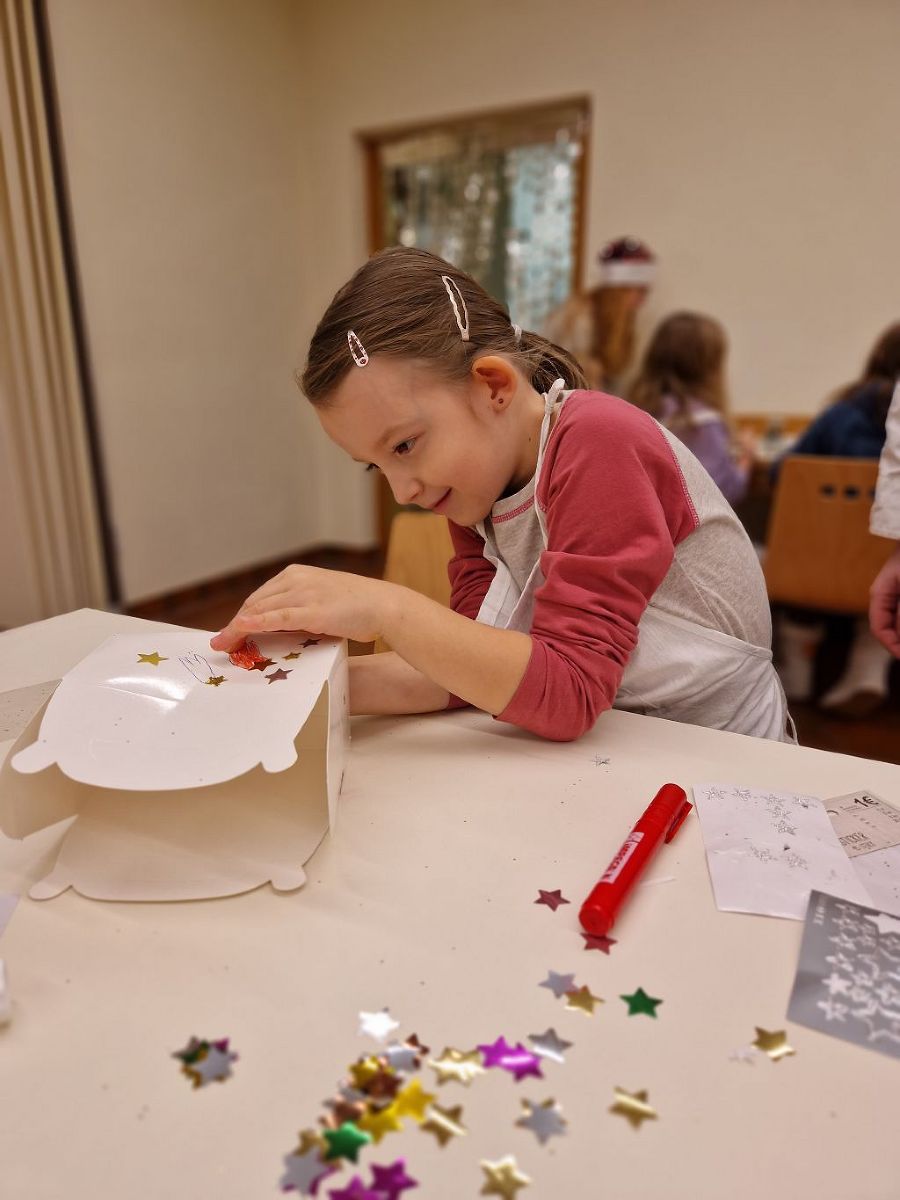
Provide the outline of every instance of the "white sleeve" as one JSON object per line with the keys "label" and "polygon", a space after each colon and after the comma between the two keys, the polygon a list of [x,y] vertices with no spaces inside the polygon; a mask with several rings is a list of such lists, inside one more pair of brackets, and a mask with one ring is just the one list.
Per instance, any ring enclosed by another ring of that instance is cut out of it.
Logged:
{"label": "white sleeve", "polygon": [[880,460],[876,494],[870,517],[870,532],[882,537],[900,540],[900,379],[897,380],[886,422],[886,439]]}

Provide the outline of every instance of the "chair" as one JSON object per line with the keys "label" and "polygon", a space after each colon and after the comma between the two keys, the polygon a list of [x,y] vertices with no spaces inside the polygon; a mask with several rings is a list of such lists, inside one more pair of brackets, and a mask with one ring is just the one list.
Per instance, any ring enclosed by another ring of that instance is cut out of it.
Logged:
{"label": "chair", "polygon": [[784,460],[776,489],[768,531],[764,570],[770,601],[812,609],[855,615],[867,613],[870,584],[892,551],[892,543],[869,534],[868,523],[878,470],[877,460],[827,457],[795,456]]}
{"label": "chair", "polygon": [[[446,519],[436,514],[400,511],[392,519],[383,576],[385,580],[407,587],[448,606],[450,601],[450,586],[447,568],[453,553],[453,547]],[[374,648],[378,651],[390,648],[379,640]]]}

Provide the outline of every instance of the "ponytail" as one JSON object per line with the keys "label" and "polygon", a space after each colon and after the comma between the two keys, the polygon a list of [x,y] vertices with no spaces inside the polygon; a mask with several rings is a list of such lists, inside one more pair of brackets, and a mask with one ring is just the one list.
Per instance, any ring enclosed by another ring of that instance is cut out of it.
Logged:
{"label": "ponytail", "polygon": [[523,330],[518,341],[519,356],[524,359],[531,374],[531,383],[537,392],[546,393],[558,378],[563,378],[568,389],[579,389],[588,388],[588,382],[585,374],[575,357],[566,350],[533,331]]}

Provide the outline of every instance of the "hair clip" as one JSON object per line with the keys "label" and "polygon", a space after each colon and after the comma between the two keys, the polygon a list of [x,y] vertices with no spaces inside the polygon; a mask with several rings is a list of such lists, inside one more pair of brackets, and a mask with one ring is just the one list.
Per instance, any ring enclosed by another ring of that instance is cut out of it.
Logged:
{"label": "hair clip", "polygon": [[[469,317],[466,304],[458,285],[449,275],[442,275],[441,277],[450,300],[458,327],[463,341],[469,341]],[[461,316],[460,307],[464,316]]]}
{"label": "hair clip", "polygon": [[347,334],[348,345],[355,364],[359,367],[363,367],[367,365],[369,361],[369,357],[367,352],[360,339],[353,330],[349,330]]}
{"label": "hair clip", "polygon": [[515,341],[518,346],[521,341],[523,331],[521,326],[515,323],[513,326]]}

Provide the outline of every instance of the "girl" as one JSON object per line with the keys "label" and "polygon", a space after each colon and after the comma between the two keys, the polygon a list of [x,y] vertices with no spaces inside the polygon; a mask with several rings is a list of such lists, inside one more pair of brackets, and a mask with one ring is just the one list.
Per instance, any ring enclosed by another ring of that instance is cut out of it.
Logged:
{"label": "girl", "polygon": [[732,440],[727,420],[728,406],[724,372],[727,343],[723,328],[711,318],[688,312],[679,312],[669,317],[658,326],[645,353],[639,375],[629,394],[631,402],[649,412],[693,452],[718,485],[726,499],[732,504],[740,503],[747,489],[751,462],[749,453],[745,450],[736,462],[732,452]]}
{"label": "girl", "polygon": [[722,496],[691,455],[646,414],[614,397],[583,391],[579,365],[557,347],[512,325],[505,310],[466,275],[428,252],[397,246],[372,257],[337,294],[315,331],[301,385],[328,436],[363,466],[384,472],[397,500],[447,516],[453,541],[451,610],[395,584],[321,569],[293,565],[257,590],[211,645],[228,651],[254,633],[282,628],[367,641],[383,637],[394,651],[351,659],[351,712],[360,713],[425,712],[466,703],[550,739],[574,740],[611,706],[785,741],[786,704],[771,662],[769,612],[763,580],[752,546]]}

